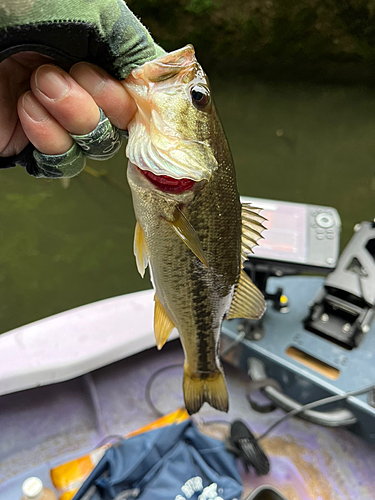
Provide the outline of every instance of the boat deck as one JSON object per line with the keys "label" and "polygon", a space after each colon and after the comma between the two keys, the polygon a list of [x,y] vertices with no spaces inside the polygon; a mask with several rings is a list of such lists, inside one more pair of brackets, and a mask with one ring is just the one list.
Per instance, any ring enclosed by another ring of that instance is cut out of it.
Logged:
{"label": "boat deck", "polygon": [[[38,475],[46,485],[51,484],[50,469],[57,465],[89,452],[112,435],[124,435],[150,423],[157,417],[145,401],[145,388],[151,375],[163,366],[183,362],[183,354],[178,339],[167,344],[161,352],[152,348],[71,380],[0,396],[0,499],[5,500],[19,500],[22,481],[31,475]],[[243,469],[244,497],[261,485],[272,485],[289,500],[373,500],[375,488],[375,449],[353,433],[343,429],[325,429],[298,419],[293,419],[284,423],[261,442],[270,459],[271,471],[268,476],[258,477],[252,472],[246,474]],[[241,417],[249,426],[255,434],[259,434],[284,413],[278,410],[270,414],[260,414],[253,411],[246,400],[247,376],[228,365],[224,365],[230,397],[230,410],[227,415],[205,406],[198,416],[199,420],[233,420]],[[183,405],[181,385],[183,368],[175,368],[164,372],[155,379],[152,390],[152,400],[161,411],[168,413]]]}

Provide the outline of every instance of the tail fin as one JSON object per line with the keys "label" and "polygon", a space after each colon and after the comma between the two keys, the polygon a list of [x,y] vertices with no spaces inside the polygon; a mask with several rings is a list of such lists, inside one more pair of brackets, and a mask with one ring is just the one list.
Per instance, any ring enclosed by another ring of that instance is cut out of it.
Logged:
{"label": "tail fin", "polygon": [[187,412],[191,415],[199,411],[204,402],[208,402],[213,407],[220,411],[227,412],[229,407],[228,396],[226,385],[223,373],[218,369],[217,371],[213,372],[207,377],[203,378],[197,374],[192,374],[185,364],[184,369],[183,388],[185,404]]}

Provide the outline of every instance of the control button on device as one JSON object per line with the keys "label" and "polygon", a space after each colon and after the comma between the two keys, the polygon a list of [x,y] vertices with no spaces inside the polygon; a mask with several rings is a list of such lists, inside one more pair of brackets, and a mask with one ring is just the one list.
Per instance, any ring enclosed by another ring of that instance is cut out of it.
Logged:
{"label": "control button on device", "polygon": [[318,225],[323,228],[328,228],[333,226],[334,224],[334,219],[332,215],[326,212],[322,212],[317,215],[315,220]]}

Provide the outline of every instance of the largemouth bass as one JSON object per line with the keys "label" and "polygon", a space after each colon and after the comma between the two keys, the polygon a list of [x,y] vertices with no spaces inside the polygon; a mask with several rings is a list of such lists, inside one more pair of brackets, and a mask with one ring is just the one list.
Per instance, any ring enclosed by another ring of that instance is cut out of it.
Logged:
{"label": "largemouth bass", "polygon": [[147,63],[133,71],[124,84],[137,103],[137,111],[129,126],[129,139],[127,147],[128,177],[137,221],[134,242],[134,250],[138,269],[142,276],[149,263],[155,292],[154,328],[157,346],[161,349],[174,327],[178,329],[185,355],[183,389],[186,408],[190,414],[197,412],[205,401],[220,411],[228,411],[228,396],[219,355],[219,339],[222,320],[235,317],[260,318],[266,308],[264,298],[242,269],[242,258],[246,258],[261,236],[264,218],[259,214],[260,209],[241,205],[237,188],[234,166],[229,147],[213,103],[208,79],[195,57],[194,47],[188,46]]}

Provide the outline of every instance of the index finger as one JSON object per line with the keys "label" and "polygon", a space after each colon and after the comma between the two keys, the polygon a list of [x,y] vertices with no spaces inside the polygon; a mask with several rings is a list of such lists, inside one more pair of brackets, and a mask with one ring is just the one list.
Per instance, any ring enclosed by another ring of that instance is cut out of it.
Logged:
{"label": "index finger", "polygon": [[80,62],[71,67],[70,74],[78,84],[87,91],[109,119],[111,123],[120,129],[126,130],[130,121],[136,112],[136,106],[133,99],[119,81],[114,78],[101,68],[86,62]]}

